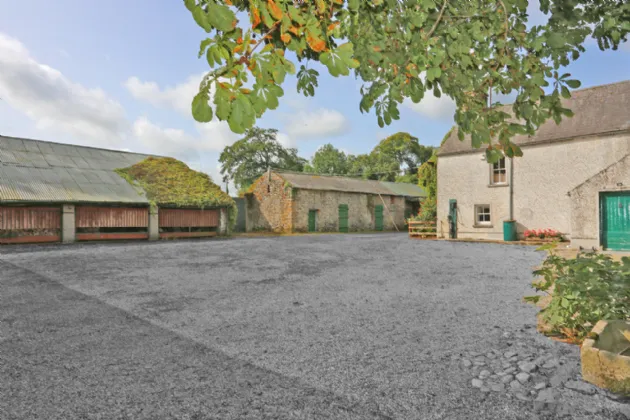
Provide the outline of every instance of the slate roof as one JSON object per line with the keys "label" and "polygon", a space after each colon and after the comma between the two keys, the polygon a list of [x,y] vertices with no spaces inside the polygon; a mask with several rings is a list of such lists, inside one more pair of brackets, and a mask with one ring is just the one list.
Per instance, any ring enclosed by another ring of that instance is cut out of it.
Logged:
{"label": "slate roof", "polygon": [[[583,89],[573,91],[571,99],[562,99],[563,107],[571,109],[574,113],[574,118],[564,118],[559,126],[552,120],[548,120],[539,128],[534,136],[518,135],[514,137],[512,141],[521,146],[562,141],[585,136],[612,134],[630,131],[630,80]],[[461,142],[457,137],[457,129],[454,129],[439,149],[438,156],[464,153],[479,152],[482,150],[472,148],[469,135]],[[511,112],[511,106],[506,104],[507,112]]]}
{"label": "slate roof", "polygon": [[387,182],[326,175],[316,175],[300,173],[279,171],[273,171],[297,189],[321,190],[360,193],[388,195],[411,197],[415,198],[422,197],[426,197],[426,192],[419,186],[412,184]]}
{"label": "slate roof", "polygon": [[99,203],[119,203],[148,204],[147,197],[112,170],[127,167],[146,159],[148,155],[126,152],[19,138],[0,136],[0,202],[30,202]]}

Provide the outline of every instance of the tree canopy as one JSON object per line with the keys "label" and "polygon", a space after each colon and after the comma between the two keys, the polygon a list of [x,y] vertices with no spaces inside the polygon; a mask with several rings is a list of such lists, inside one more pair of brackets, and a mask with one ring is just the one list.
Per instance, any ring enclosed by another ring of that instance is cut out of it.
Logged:
{"label": "tree canopy", "polygon": [[323,174],[330,174],[341,175],[348,174],[348,158],[344,152],[336,148],[331,144],[326,144],[318,149],[315,153],[310,164],[305,165],[304,172]]}
{"label": "tree canopy", "polygon": [[249,186],[269,168],[283,169],[301,172],[307,161],[297,155],[297,149],[284,147],[276,140],[277,130],[254,127],[247,130],[244,137],[230,146],[225,147],[219,158],[221,165],[221,173],[223,177],[223,182],[233,181],[237,189],[241,191]]}
{"label": "tree canopy", "polygon": [[[380,127],[399,119],[399,105],[407,98],[417,104],[426,95],[447,95],[455,101],[457,109],[454,117],[460,139],[471,133],[473,147],[487,146],[487,157],[491,163],[503,155],[520,156],[523,152],[509,140],[516,134],[533,134],[542,123],[551,118],[557,122],[573,113],[562,107],[560,100],[581,84],[561,70],[585,52],[584,43],[589,36],[597,40],[600,49],[617,49],[630,32],[630,3],[626,0],[540,0],[540,10],[550,15],[547,23],[528,27],[527,0],[183,0],[196,23],[211,35],[201,42],[199,56],[205,56],[212,70],[202,80],[199,91],[192,102],[192,114],[197,121],[209,122],[215,114],[219,120],[226,121],[234,132],[245,133],[266,110],[278,108],[286,75],[297,73],[297,89],[308,97],[315,94],[319,73],[308,66],[308,61],[318,61],[334,76],[348,76],[352,70],[363,82],[359,107],[362,112],[374,110]],[[510,109],[505,109],[492,99],[494,93],[509,94],[515,92],[517,96]],[[306,62],[297,70],[294,62]],[[235,12],[246,17],[240,22]]]}

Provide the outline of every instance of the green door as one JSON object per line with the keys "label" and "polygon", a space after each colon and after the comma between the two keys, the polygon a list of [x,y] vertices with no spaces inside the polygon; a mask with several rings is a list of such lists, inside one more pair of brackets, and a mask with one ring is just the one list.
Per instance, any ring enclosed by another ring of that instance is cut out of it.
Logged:
{"label": "green door", "polygon": [[316,232],[316,222],[317,210],[309,210],[308,223],[308,231],[311,232]]}
{"label": "green door", "polygon": [[348,209],[348,205],[346,204],[343,204],[339,205],[339,231],[342,232],[348,232],[348,215],[349,217]]}
{"label": "green door", "polygon": [[378,232],[383,230],[383,206],[381,205],[376,205],[375,208],[375,228]]}
{"label": "green door", "polygon": [[600,219],[602,246],[606,249],[618,251],[622,251],[630,250],[630,192],[611,192],[600,194]]}

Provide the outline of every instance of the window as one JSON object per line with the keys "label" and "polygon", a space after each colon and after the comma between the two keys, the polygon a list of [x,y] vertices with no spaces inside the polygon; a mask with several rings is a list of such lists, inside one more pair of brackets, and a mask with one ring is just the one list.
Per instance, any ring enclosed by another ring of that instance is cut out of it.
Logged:
{"label": "window", "polygon": [[270,193],[271,191],[271,187],[269,183],[267,186],[267,193]]}
{"label": "window", "polygon": [[502,184],[507,184],[507,176],[506,163],[505,158],[501,158],[497,163],[492,164],[491,171],[491,185]]}
{"label": "window", "polygon": [[488,205],[475,205],[475,221],[476,225],[488,225],[491,223],[491,219],[490,206]]}
{"label": "window", "polygon": [[393,204],[391,205],[395,204],[395,198],[394,196],[390,196],[390,204]]}

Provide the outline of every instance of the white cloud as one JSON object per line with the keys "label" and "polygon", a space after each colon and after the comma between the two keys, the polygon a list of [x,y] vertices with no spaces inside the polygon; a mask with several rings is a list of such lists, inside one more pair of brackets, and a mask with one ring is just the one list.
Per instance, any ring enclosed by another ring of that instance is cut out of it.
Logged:
{"label": "white cloud", "polygon": [[285,127],[286,132],[292,137],[298,138],[331,137],[340,135],[349,131],[350,127],[349,123],[346,117],[338,111],[324,108],[321,108],[313,111],[305,111],[303,110],[291,115],[290,119],[287,119],[287,123]]}
{"label": "white cloud", "polygon": [[225,128],[220,123],[214,122],[197,125],[198,135],[192,135],[181,129],[165,128],[159,126],[151,122],[145,117],[141,117],[136,120],[133,125],[133,134],[138,141],[148,150],[152,153],[175,157],[187,161],[194,161],[200,158],[200,154],[222,151],[224,147],[231,144],[237,140],[237,135],[230,132],[225,132]]}
{"label": "white cloud", "polygon": [[0,97],[13,108],[20,111],[33,120],[38,129],[51,132],[64,132],[70,134],[80,142],[94,144],[105,147],[116,147],[124,141],[129,128],[123,107],[99,88],[89,88],[68,79],[60,72],[35,60],[23,44],[15,39],[0,33]]}
{"label": "white cloud", "polygon": [[191,103],[193,98],[198,92],[200,83],[204,74],[190,75],[183,83],[172,86],[168,86],[162,89],[156,82],[148,81],[150,82],[142,81],[136,77],[131,77],[126,81],[125,86],[133,97],[161,108],[169,108],[177,110],[187,116],[191,115]]}
{"label": "white cloud", "polygon": [[420,114],[435,120],[452,120],[454,114],[456,109],[456,105],[454,101],[445,95],[439,98],[435,97],[431,91],[427,91],[422,99],[419,103],[414,103],[408,99],[404,102],[405,106]]}
{"label": "white cloud", "polygon": [[287,148],[294,148],[296,145],[293,139],[288,135],[284,133],[278,132],[276,136],[277,141],[284,147]]}

